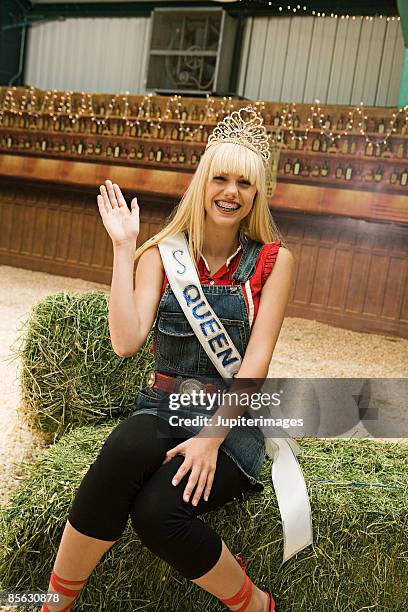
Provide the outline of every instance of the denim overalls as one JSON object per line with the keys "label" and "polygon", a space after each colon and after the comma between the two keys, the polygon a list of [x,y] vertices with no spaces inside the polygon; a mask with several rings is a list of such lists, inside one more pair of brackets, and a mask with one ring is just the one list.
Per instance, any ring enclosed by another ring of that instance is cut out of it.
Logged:
{"label": "denim overalls", "polygon": [[[201,379],[204,383],[208,381],[222,383],[222,378],[210,360],[193,331],[168,283],[159,305],[154,332],[155,371],[174,377]],[[234,285],[202,285],[203,291],[209,303],[222,322],[240,354],[243,358],[249,339],[250,328],[246,304],[242,287],[254,272],[258,256],[263,244],[244,238],[241,259],[237,269],[233,276]],[[264,487],[258,476],[264,460],[265,448],[263,435],[257,427],[237,426],[232,428],[220,448],[234,461],[250,480],[253,491],[261,491]],[[170,394],[159,389],[146,387],[141,390],[135,400],[136,411],[132,415],[149,413],[163,415],[163,405]],[[190,406],[177,409],[178,416],[190,417],[199,413],[203,414],[206,409]],[[186,428],[195,435],[202,427],[191,425]],[[245,416],[250,416],[246,411]]]}

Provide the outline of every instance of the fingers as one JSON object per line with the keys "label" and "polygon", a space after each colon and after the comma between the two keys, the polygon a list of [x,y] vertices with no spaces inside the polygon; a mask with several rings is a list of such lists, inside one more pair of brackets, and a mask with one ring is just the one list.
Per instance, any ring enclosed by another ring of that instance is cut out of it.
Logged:
{"label": "fingers", "polygon": [[119,207],[127,207],[127,205],[124,197],[118,185],[117,184],[113,184],[113,188],[118,204]]}
{"label": "fingers", "polygon": [[133,213],[137,213],[139,209],[137,197],[136,197],[132,199],[131,204],[131,212]]}
{"label": "fingers", "polygon": [[208,480],[208,473],[203,471],[200,475],[194,494],[192,502],[192,505],[197,506],[198,503],[202,495],[204,489]]}
{"label": "fingers", "polygon": [[104,214],[108,213],[109,211],[108,207],[102,195],[98,195],[97,198],[97,202],[100,213],[103,218]]}
{"label": "fingers", "polygon": [[196,485],[200,475],[200,469],[195,467],[193,467],[186,487],[183,494],[183,501],[188,502],[192,493],[192,492]]}
{"label": "fingers", "polygon": [[204,497],[205,501],[209,501],[208,500],[212,486],[214,480],[215,470],[211,471],[210,471],[207,477],[206,488],[205,486]]}
{"label": "fingers", "polygon": [[176,473],[172,480],[172,484],[175,486],[180,482],[190,469],[191,468],[191,464],[185,460],[184,461]]}
{"label": "fingers", "polygon": [[119,208],[119,206],[114,188],[112,183],[110,180],[106,180],[105,183],[110,202],[113,208]]}

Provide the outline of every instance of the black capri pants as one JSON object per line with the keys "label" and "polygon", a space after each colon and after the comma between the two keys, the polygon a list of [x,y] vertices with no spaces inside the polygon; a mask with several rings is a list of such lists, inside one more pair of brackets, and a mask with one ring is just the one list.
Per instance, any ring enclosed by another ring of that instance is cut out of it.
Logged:
{"label": "black capri pants", "polygon": [[[197,506],[192,505],[193,492],[188,503],[183,500],[183,494],[190,472],[175,486],[170,482],[185,458],[179,454],[163,465],[166,452],[193,435],[183,429],[183,438],[174,438],[174,429],[161,419],[158,435],[158,417],[147,414],[131,415],[117,426],[109,435],[95,460],[84,477],[77,491],[70,509],[68,520],[72,526],[82,534],[102,540],[113,541],[119,539],[125,529],[129,515],[134,529],[144,544],[155,554],[177,569],[183,576],[191,580],[203,576],[217,563],[221,554],[222,542],[220,536],[210,527],[201,521],[198,516],[220,507],[234,498],[242,498],[251,487],[248,479],[230,457],[220,450],[212,488],[207,503],[202,496]],[[167,437],[162,435],[167,428]]]}

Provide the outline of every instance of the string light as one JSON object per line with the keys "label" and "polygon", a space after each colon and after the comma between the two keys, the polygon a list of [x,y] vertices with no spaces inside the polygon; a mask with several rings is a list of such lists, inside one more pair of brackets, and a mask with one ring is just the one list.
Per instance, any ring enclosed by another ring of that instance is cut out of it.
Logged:
{"label": "string light", "polygon": [[[316,10],[308,8],[306,5],[297,4],[296,6],[288,5],[279,5],[278,10],[280,13],[285,12],[290,12],[296,15],[299,11],[310,12],[312,16],[320,18],[327,18],[329,17],[333,19],[351,19],[355,21],[357,17],[355,15],[330,13],[330,15],[323,12],[317,12]],[[382,14],[380,15],[372,15],[360,16],[360,20],[368,20],[373,21],[376,17],[380,19],[385,18]],[[387,21],[400,21],[400,16],[393,16],[391,17],[386,17]],[[275,8],[272,1],[268,1],[268,6]]]}
{"label": "string light", "polygon": [[[163,112],[154,104],[151,93],[144,96],[139,101],[132,100],[133,105],[130,109],[129,92],[113,95],[109,101],[105,99],[100,103],[100,96],[83,92],[76,94],[71,91],[59,92],[55,89],[42,92],[33,87],[25,88],[12,87],[6,90],[3,94],[0,106],[0,125],[4,125],[4,115],[19,116],[18,123],[23,122],[26,129],[35,128],[39,125],[48,127],[48,116],[56,132],[58,121],[69,119],[64,131],[81,131],[83,121],[89,118],[91,125],[96,123],[96,130],[100,129],[104,135],[121,136],[127,127],[126,136],[137,135],[130,132],[134,128],[139,128],[143,124],[145,130],[143,136],[159,138],[164,122],[174,122],[178,140],[205,142],[205,125],[214,124],[234,110],[235,104],[230,96],[217,100],[208,94],[205,105],[198,115],[189,116],[180,95],[175,95],[168,98]],[[279,114],[279,125],[273,125],[272,138],[275,144],[283,142],[283,130],[287,133],[292,142],[303,147],[311,130],[316,130],[334,146],[340,139],[358,134],[364,138],[367,145],[388,147],[390,137],[397,133],[397,126],[401,115],[403,120],[400,130],[403,134],[408,134],[408,105],[393,112],[387,121],[382,120],[382,132],[373,134],[368,131],[368,116],[363,102],[348,111],[348,116],[343,123],[343,113],[339,119],[337,125],[341,124],[341,128],[334,129],[328,115],[323,112],[320,101],[316,100],[309,110],[303,125],[295,103],[285,104]],[[253,103],[254,108],[261,114],[265,114],[265,101],[258,100]]]}

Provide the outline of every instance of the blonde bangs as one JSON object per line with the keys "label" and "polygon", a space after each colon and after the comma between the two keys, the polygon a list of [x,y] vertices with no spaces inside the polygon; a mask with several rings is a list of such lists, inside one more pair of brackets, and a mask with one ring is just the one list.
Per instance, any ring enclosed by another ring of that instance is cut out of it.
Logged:
{"label": "blonde bangs", "polygon": [[256,185],[258,190],[265,180],[265,176],[263,164],[259,162],[259,155],[247,147],[238,144],[230,143],[221,143],[212,147],[207,151],[207,155],[212,153],[211,159],[208,170],[208,180],[212,180],[214,176],[222,174],[232,174],[243,177],[251,183]]}

